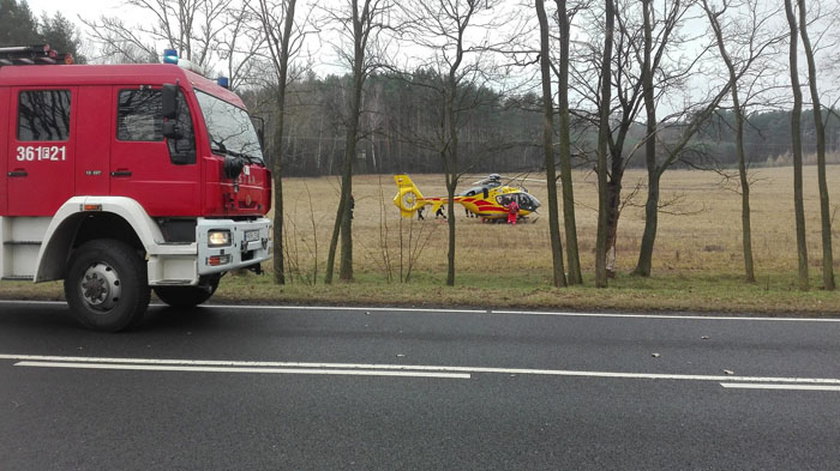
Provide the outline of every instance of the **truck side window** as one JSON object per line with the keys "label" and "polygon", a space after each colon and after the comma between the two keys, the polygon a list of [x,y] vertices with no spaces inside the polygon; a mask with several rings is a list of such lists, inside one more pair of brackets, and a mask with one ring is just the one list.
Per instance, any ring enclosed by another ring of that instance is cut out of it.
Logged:
{"label": "truck side window", "polygon": [[70,124],[70,111],[71,95],[69,90],[39,90],[37,91],[21,91],[19,97],[17,138],[21,141],[65,141],[69,138]]}
{"label": "truck side window", "polygon": [[[123,141],[163,141],[162,93],[160,89],[133,89],[119,91],[117,121],[117,139]],[[190,111],[183,94],[179,92],[178,97],[178,114],[177,121],[180,138],[168,140],[169,151],[174,163],[182,164],[195,162],[195,154],[196,150],[193,128]]]}
{"label": "truck side window", "polygon": [[162,127],[161,90],[143,89],[141,90],[123,90],[119,92],[119,98],[117,122],[117,139],[124,141],[163,141]]}

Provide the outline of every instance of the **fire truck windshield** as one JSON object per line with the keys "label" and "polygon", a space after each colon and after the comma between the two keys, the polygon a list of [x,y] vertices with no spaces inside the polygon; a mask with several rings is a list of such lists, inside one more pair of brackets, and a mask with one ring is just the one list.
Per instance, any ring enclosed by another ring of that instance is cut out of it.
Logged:
{"label": "fire truck windshield", "polygon": [[263,164],[263,157],[257,133],[247,112],[231,104],[206,93],[196,90],[196,95],[198,99],[210,138],[212,151],[236,157],[242,157],[253,163]]}

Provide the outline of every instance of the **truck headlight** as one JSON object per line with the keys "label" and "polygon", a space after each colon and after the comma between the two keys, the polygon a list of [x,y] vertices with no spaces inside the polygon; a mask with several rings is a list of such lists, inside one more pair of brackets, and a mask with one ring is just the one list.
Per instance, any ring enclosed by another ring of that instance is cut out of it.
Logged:
{"label": "truck headlight", "polygon": [[231,234],[229,230],[212,230],[208,232],[208,247],[222,247],[231,245]]}

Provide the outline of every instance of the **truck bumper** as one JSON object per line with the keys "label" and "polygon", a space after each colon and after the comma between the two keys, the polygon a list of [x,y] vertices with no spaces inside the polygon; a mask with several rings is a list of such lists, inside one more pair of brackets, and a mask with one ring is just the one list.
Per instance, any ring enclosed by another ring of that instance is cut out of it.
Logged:
{"label": "truck bumper", "polygon": [[[165,244],[153,246],[148,255],[148,281],[150,286],[173,286],[196,285],[202,276],[218,274],[233,270],[254,266],[270,258],[272,246],[271,240],[272,224],[268,218],[262,218],[246,221],[238,221],[227,219],[210,219],[198,218],[196,228],[196,242],[186,244]],[[229,232],[229,242],[223,246],[211,247],[209,241],[209,234],[216,231]]]}
{"label": "truck bumper", "polygon": [[[270,258],[272,245],[270,240],[272,224],[266,217],[253,220],[247,221],[237,221],[229,219],[199,219],[196,228],[196,244],[198,248],[197,269],[198,275],[209,275],[246,267],[258,264]],[[210,246],[210,234],[214,232],[227,232],[229,236],[229,244],[221,246]]]}

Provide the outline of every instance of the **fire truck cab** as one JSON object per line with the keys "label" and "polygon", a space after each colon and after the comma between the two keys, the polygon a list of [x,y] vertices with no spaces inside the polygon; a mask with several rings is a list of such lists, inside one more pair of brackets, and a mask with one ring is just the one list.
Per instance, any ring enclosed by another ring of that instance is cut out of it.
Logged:
{"label": "fire truck cab", "polygon": [[0,48],[0,235],[0,280],[64,281],[65,296],[73,315],[87,327],[109,331],[126,329],[142,321],[153,289],[161,300],[173,306],[190,307],[206,301],[216,289],[223,274],[233,269],[260,269],[260,264],[271,256],[271,221],[265,217],[271,203],[271,176],[264,162],[260,139],[242,100],[229,90],[189,70],[170,64],[98,65],[62,65],[62,57],[45,46]]}

